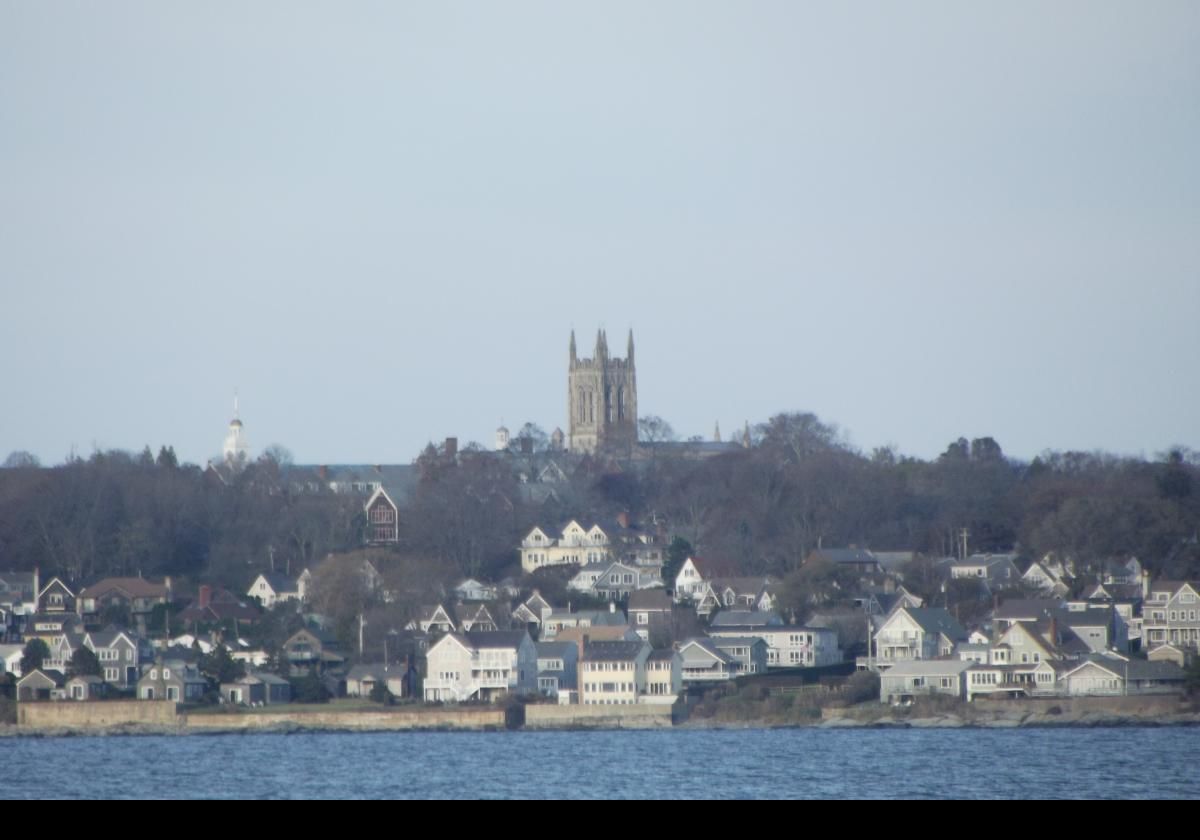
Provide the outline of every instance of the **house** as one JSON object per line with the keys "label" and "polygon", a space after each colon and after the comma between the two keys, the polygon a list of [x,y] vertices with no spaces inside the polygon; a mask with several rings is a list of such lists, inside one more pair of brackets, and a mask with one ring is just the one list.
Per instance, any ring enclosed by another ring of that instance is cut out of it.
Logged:
{"label": "house", "polygon": [[892,579],[898,580],[903,579],[904,573],[917,558],[917,552],[911,551],[871,551],[872,555],[882,571]]}
{"label": "house", "polygon": [[1186,668],[1190,662],[1191,658],[1186,650],[1172,645],[1160,645],[1149,652],[1147,656],[1148,661],[1155,662],[1171,662],[1182,668]]}
{"label": "house", "polygon": [[77,606],[77,599],[74,588],[70,586],[59,577],[54,577],[43,586],[37,597],[37,612],[56,613],[75,613]]}
{"label": "house", "polygon": [[556,635],[554,641],[569,643],[577,647],[578,659],[582,659],[584,647],[591,642],[626,641],[637,641],[641,639],[634,629],[625,624],[609,626],[572,627],[560,630]]}
{"label": "house", "polygon": [[509,694],[533,693],[537,685],[537,649],[525,630],[481,633],[449,633],[431,646],[427,655],[427,676],[424,682],[423,692],[426,702],[461,702],[474,699],[494,701]]}
{"label": "house", "polygon": [[457,585],[454,589],[455,596],[461,601],[475,602],[494,601],[500,597],[496,586],[483,584],[472,578],[468,578]]}
{"label": "house", "polygon": [[459,604],[454,609],[454,616],[456,620],[457,630],[463,632],[493,632],[499,629],[487,606],[483,604]]}
{"label": "house", "polygon": [[635,641],[590,642],[585,646],[579,666],[579,702],[583,705],[634,705],[646,692],[646,664],[652,651],[648,643],[639,639]]}
{"label": "house", "polygon": [[532,625],[540,627],[542,620],[553,611],[553,607],[545,599],[536,588],[527,600],[512,610],[512,618],[515,625]]}
{"label": "house", "polygon": [[1144,647],[1151,650],[1162,645],[1168,645],[1194,652],[1200,651],[1200,582],[1194,581],[1186,582],[1156,581],[1149,585],[1149,595],[1143,604],[1142,638]]}
{"label": "house", "polygon": [[696,599],[696,610],[698,615],[707,616],[720,609],[762,610],[765,604],[768,612],[775,601],[770,578],[713,578],[702,586]]}
{"label": "house", "polygon": [[101,623],[105,612],[113,611],[126,612],[137,625],[140,632],[146,632],[151,615],[156,607],[168,604],[172,599],[171,581],[169,577],[161,584],[139,578],[108,578],[80,591],[77,601],[77,611],[87,626],[95,626]]}
{"label": "house", "polygon": [[535,526],[522,541],[519,550],[523,572],[530,573],[550,566],[571,565],[580,566],[614,561],[615,557],[609,533],[599,525],[585,527],[573,519],[552,537],[553,531]]}
{"label": "house", "polygon": [[5,645],[0,645],[0,674],[7,673],[11,674],[19,678],[22,675],[21,670],[21,664],[24,649],[22,645],[10,644]]}
{"label": "house", "polygon": [[1050,554],[1041,561],[1032,562],[1021,578],[1022,584],[1034,590],[1056,598],[1062,598],[1067,596],[1071,590],[1073,578],[1062,564],[1055,560]]}
{"label": "house", "polygon": [[536,642],[538,692],[549,697],[559,697],[560,693],[575,692],[578,688],[578,665],[580,654],[579,645],[571,641]]}
{"label": "house", "polygon": [[95,654],[103,671],[104,681],[114,687],[124,691],[136,688],[141,675],[141,664],[152,656],[148,643],[129,632],[110,627],[102,631],[91,631],[84,635],[81,643]]}
{"label": "house", "polygon": [[673,607],[673,599],[661,588],[636,591],[630,595],[627,603],[628,621],[640,637],[649,642],[652,634],[670,634],[672,625]]}
{"label": "house", "polygon": [[826,562],[834,564],[838,568],[851,570],[863,578],[870,577],[881,574],[882,570],[877,559],[872,552],[852,546],[844,549],[827,549],[819,548],[812,551],[804,561],[805,565],[815,562]]}
{"label": "house", "polygon": [[408,663],[391,667],[379,662],[378,664],[360,664],[351,668],[346,677],[346,695],[352,697],[369,697],[377,685],[384,684],[391,696],[399,698],[412,696],[412,687],[407,680],[409,669]]}
{"label": "house", "polygon": [[646,663],[646,691],[644,696],[639,698],[639,702],[654,705],[671,705],[676,701],[683,688],[682,669],[682,657],[678,652],[668,649],[652,651]]}
{"label": "house", "polygon": [[418,630],[423,633],[449,633],[457,630],[457,620],[444,605],[439,604],[429,607],[422,607],[416,618],[409,622],[405,629],[412,631]]}
{"label": "house", "polygon": [[184,624],[196,625],[205,624],[217,624],[229,621],[237,622],[241,624],[252,624],[260,620],[261,615],[258,609],[248,604],[226,589],[214,589],[208,585],[200,585],[196,599],[178,614],[177,619]]}
{"label": "house", "polygon": [[832,629],[795,625],[785,625],[780,622],[762,625],[745,625],[709,626],[709,637],[722,638],[750,637],[762,639],[767,645],[767,668],[799,668],[822,667],[840,664],[843,660],[843,655],[838,645],[838,634]]}
{"label": "house", "polygon": [[924,599],[911,593],[902,585],[889,591],[879,590],[868,590],[854,600],[868,616],[878,616],[889,617],[897,610],[905,607],[921,609],[925,604]]}
{"label": "house", "polygon": [[967,631],[944,609],[922,609],[902,608],[883,623],[874,637],[875,662],[878,667],[885,667],[898,661],[917,659],[932,659],[951,656],[956,645],[967,640]]}
{"label": "house", "polygon": [[30,702],[56,699],[62,696],[66,681],[64,674],[60,671],[49,669],[35,669],[17,682],[17,697],[20,702]]}
{"label": "house", "polygon": [[991,585],[1003,587],[1016,585],[1021,581],[1022,577],[1015,564],[1016,554],[976,554],[950,564],[951,579],[974,579],[984,581]]}
{"label": "house", "polygon": [[243,677],[230,683],[222,683],[219,689],[222,702],[244,706],[263,706],[291,703],[291,685],[289,681],[277,675],[263,672],[250,672]]}
{"label": "house", "polygon": [[617,609],[615,603],[610,603],[608,610],[588,610],[575,612],[554,610],[542,620],[542,640],[554,640],[562,630],[573,628],[610,627],[626,627],[628,623],[625,614]]}
{"label": "house", "polygon": [[719,651],[735,661],[739,676],[765,674],[769,657],[767,644],[762,638],[751,636],[710,636],[709,643]]}
{"label": "house", "polygon": [[694,557],[690,557],[685,560],[676,576],[674,583],[674,597],[677,602],[698,602],[706,593],[706,584],[720,576],[732,576],[735,572],[735,566],[729,562],[715,561]]}
{"label": "house", "polygon": [[1125,696],[1155,694],[1174,694],[1182,692],[1186,677],[1185,672],[1172,662],[1152,662],[1132,659],[1098,656],[1090,656],[1060,676],[1065,695],[1070,696]]}
{"label": "house", "polygon": [[91,701],[104,699],[107,695],[108,685],[100,676],[76,676],[66,681],[64,688],[65,698],[74,701]]}
{"label": "house", "polygon": [[379,486],[365,503],[364,508],[367,523],[365,535],[366,542],[371,545],[393,545],[399,543],[399,506],[396,499],[383,487]]}
{"label": "house", "polygon": [[721,651],[716,645],[716,640],[711,638],[695,638],[683,643],[678,652],[680,658],[681,678],[684,685],[729,681],[741,675],[741,665],[737,659]]}
{"label": "house", "polygon": [[35,639],[39,639],[50,645],[58,637],[69,633],[81,635],[83,631],[83,620],[77,615],[65,613],[44,614],[40,613],[27,617],[24,633],[24,639],[26,643]]}
{"label": "house", "polygon": [[974,663],[957,660],[947,660],[943,659],[923,660],[910,659],[905,661],[898,661],[880,675],[880,702],[889,704],[910,701],[918,697],[936,694],[953,697],[963,700],[967,698],[967,673]]}
{"label": "house", "polygon": [[658,575],[626,563],[618,562],[609,564],[592,585],[591,590],[596,597],[611,601],[625,601],[636,591],[661,586],[661,579]]}
{"label": "house", "polygon": [[202,701],[208,689],[208,683],[194,666],[174,660],[155,662],[146,671],[137,684],[137,697],[141,700],[172,700],[178,702],[193,703]]}
{"label": "house", "polygon": [[1003,665],[996,662],[989,664],[980,664],[973,662],[967,672],[967,701],[973,701],[979,696],[1010,700],[1021,697],[1052,696],[1058,693],[1056,688],[1058,673],[1050,662],[1042,661],[1035,665]]}
{"label": "house", "polygon": [[299,579],[294,580],[281,573],[270,572],[260,574],[252,584],[247,593],[247,597],[257,600],[266,609],[274,609],[277,605],[289,603],[295,604],[302,602],[301,584]]}
{"label": "house", "polygon": [[994,628],[1000,632],[1004,632],[1016,623],[1035,623],[1047,618],[1058,611],[1062,605],[1061,601],[1054,599],[1011,599],[1006,601],[992,612],[992,621]]}
{"label": "house", "polygon": [[301,630],[291,636],[284,644],[283,649],[291,668],[292,677],[301,677],[313,669],[322,674],[329,670],[340,668],[346,660],[339,651],[339,644],[335,636],[318,628],[310,627]]}

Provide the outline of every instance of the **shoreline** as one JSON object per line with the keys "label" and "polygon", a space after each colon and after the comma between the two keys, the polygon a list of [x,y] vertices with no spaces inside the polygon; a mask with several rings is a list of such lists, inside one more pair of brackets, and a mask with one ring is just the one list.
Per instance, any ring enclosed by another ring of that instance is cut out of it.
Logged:
{"label": "shoreline", "polygon": [[626,731],[682,732],[808,729],[813,730],[865,730],[888,731],[911,729],[926,730],[1179,728],[1200,726],[1200,712],[1146,715],[1087,712],[1075,715],[1052,715],[1015,711],[1004,713],[969,714],[944,713],[906,717],[885,716],[864,718],[837,715],[811,722],[694,719],[671,726],[649,728],[624,726],[617,723],[506,728],[502,726],[465,727],[450,725],[417,726],[351,725],[316,719],[305,721],[306,713],[260,725],[211,725],[123,723],[103,726],[41,726],[0,725],[0,740],[11,738],[130,737],[193,737],[243,735],[443,733],[603,732]]}

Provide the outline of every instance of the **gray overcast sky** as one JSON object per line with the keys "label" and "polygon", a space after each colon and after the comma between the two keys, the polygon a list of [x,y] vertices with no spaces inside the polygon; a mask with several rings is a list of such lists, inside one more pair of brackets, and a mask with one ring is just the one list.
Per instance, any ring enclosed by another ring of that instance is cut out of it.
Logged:
{"label": "gray overcast sky", "polygon": [[588,355],[598,325],[622,348],[628,327],[637,335],[640,412],[665,416],[684,435],[726,431],[784,410],[812,410],[865,449],[884,444],[928,458],[959,436],[993,435],[1009,453],[1027,458],[1048,447],[1152,454],[1176,443],[1200,448],[1200,2],[917,3],[687,2],[23,2],[0,0],[0,354],[0,456],[24,448],[55,464],[71,450],[169,444],[197,463],[219,452],[236,387],[253,450],[278,441],[303,462],[408,462],[428,439],[490,440],[498,423],[566,426],[566,347],[572,325]]}

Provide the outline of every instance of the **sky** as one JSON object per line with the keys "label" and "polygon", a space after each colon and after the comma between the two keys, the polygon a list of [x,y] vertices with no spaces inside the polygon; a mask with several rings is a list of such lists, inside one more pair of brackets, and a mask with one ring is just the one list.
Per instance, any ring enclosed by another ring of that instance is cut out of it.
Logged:
{"label": "sky", "polygon": [[839,427],[852,445],[932,458],[958,437],[994,436],[1008,454],[1028,459],[1048,448],[1152,455],[1177,444],[1200,449],[1200,3],[1186,2],[840,3],[788,2],[267,2],[0,2],[0,454],[27,449],[49,465],[96,449],[174,446],[181,459],[201,463],[219,453],[237,390],[251,452],[282,444],[302,463],[408,463],[430,439],[490,442],[499,424],[566,428],[567,339],[574,328],[585,356],[602,326],[614,351],[635,331],[640,413],[664,416],[682,436],[728,432],[783,411],[808,411]]}

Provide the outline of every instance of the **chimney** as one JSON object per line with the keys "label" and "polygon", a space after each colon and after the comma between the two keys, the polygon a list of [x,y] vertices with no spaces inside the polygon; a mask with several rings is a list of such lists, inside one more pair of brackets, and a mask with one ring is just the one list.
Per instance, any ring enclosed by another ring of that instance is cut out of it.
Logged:
{"label": "chimney", "polygon": [[211,604],[212,587],[206,584],[199,587],[198,602],[198,606],[201,610],[206,608]]}
{"label": "chimney", "polygon": [[616,610],[616,606],[615,602],[610,602],[609,606],[610,608],[610,614],[615,614]]}
{"label": "chimney", "polygon": [[455,437],[447,437],[444,444],[445,456],[456,459],[458,451],[458,439]]}
{"label": "chimney", "polygon": [[630,528],[630,516],[628,511],[622,511],[617,516],[617,521],[621,528],[626,529]]}
{"label": "chimney", "polygon": [[328,482],[328,467],[324,465],[318,466],[317,472],[319,477],[322,482]]}

